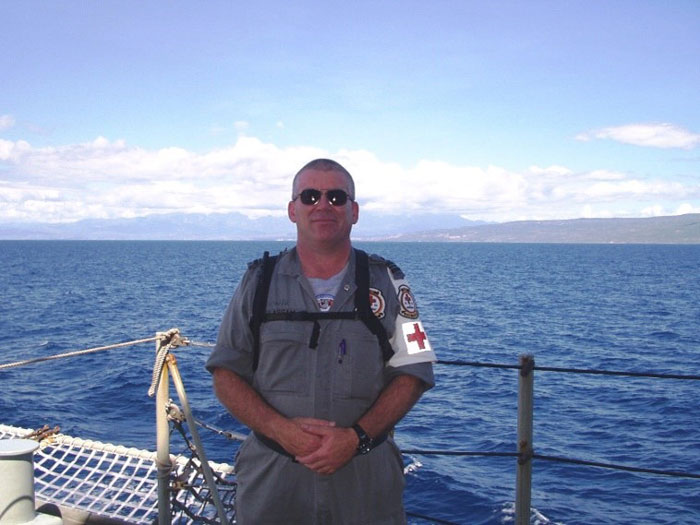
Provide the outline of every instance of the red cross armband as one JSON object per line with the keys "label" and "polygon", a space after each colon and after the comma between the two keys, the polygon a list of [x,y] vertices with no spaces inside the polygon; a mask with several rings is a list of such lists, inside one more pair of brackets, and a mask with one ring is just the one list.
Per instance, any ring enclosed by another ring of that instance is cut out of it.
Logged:
{"label": "red cross armband", "polygon": [[436,362],[436,357],[427,334],[419,317],[417,305],[409,285],[405,279],[396,279],[391,276],[398,303],[398,313],[395,320],[395,328],[393,336],[390,341],[395,353],[387,365],[395,367],[426,362]]}

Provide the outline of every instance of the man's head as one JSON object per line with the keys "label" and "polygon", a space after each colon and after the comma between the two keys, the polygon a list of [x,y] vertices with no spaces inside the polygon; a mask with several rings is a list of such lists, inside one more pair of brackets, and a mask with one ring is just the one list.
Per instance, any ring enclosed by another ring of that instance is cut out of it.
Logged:
{"label": "man's head", "polygon": [[339,163],[331,159],[319,158],[309,162],[297,172],[293,180],[292,195],[293,200],[301,190],[298,185],[298,181],[301,174],[307,170],[333,171],[343,175],[346,179],[347,186],[347,190],[351,200],[355,200],[355,188],[354,181],[350,173]]}
{"label": "man's head", "polygon": [[330,247],[349,242],[351,227],[358,221],[359,208],[355,200],[355,190],[353,178],[344,167],[335,161],[327,159],[317,159],[308,163],[294,176],[292,198],[288,205],[289,219],[297,225],[297,242],[318,247]]}

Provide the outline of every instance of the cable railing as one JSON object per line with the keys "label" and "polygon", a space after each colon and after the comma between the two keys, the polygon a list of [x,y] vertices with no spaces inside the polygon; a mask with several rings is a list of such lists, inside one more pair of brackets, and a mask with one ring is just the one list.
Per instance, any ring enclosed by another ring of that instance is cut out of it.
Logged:
{"label": "cable railing", "polygon": [[[628,377],[654,378],[665,379],[694,380],[700,380],[700,375],[669,374],[665,373],[622,371],[616,371],[596,369],[566,368],[554,367],[534,366],[533,370],[538,371],[569,373],[579,374],[600,375]],[[446,365],[508,369],[521,369],[522,365],[515,365],[457,360],[438,360],[435,364]]]}
{"label": "cable railing", "polygon": [[[700,381],[700,375],[677,374],[537,366],[532,355],[522,355],[518,364],[509,364],[454,360],[438,360],[435,365],[518,370],[519,383],[518,392],[518,433],[516,451],[493,451],[402,449],[403,454],[414,455],[468,457],[511,457],[516,459],[515,525],[523,525],[530,522],[531,506],[532,460],[537,460],[655,475],[692,479],[700,479],[700,473],[647,468],[643,466],[627,465],[584,460],[576,458],[536,453],[533,445],[534,387],[534,372],[546,372],[691,381]],[[174,347],[187,346],[212,347],[211,343],[192,341],[180,335],[179,330],[173,329],[166,332],[160,332],[153,337],[11,363],[0,364],[0,371],[57,359],[73,357],[156,341],[157,351],[150,394],[158,391],[163,408],[158,410],[161,435],[158,446],[163,448],[158,459],[158,479],[164,499],[159,511],[161,523],[167,523],[161,518],[170,515],[166,508],[169,498],[166,480],[168,475],[169,432],[165,426],[175,420],[172,416],[173,403],[168,401],[167,394],[163,389],[168,382],[167,370],[174,376],[189,428],[197,445],[199,457],[206,463],[206,458],[195,427],[200,427],[238,442],[246,437],[242,434],[218,429],[194,418],[189,407],[171,351]],[[219,515],[223,515],[222,505],[216,494],[216,484],[207,468],[203,465],[212,498]],[[407,510],[407,515],[435,523],[452,523]],[[225,517],[219,522],[226,523]]]}
{"label": "cable railing", "polygon": [[[541,454],[533,452],[531,458],[535,459],[617,470],[694,479],[700,479],[700,474],[673,470],[664,470],[601,462],[588,461],[574,458]],[[700,375],[674,374],[647,372],[617,371],[594,369],[547,367],[535,365],[533,360],[532,365],[527,365],[530,370],[540,372],[552,372],[627,377],[700,381]],[[403,453],[410,454],[456,456],[513,457],[521,458],[522,454],[517,452],[472,451],[458,450],[442,450],[402,449]],[[453,360],[438,360],[436,364],[441,365],[522,370],[523,365]]]}
{"label": "cable railing", "polygon": [[569,457],[541,454],[534,452],[533,433],[534,407],[533,403],[534,389],[534,371],[656,379],[700,381],[700,375],[676,374],[649,372],[617,371],[608,370],[536,366],[533,355],[521,355],[519,364],[508,364],[453,360],[439,360],[435,363],[439,365],[519,370],[518,409],[518,452],[402,449],[404,454],[453,456],[517,457],[515,517],[515,525],[525,525],[530,523],[532,482],[532,459],[622,471],[700,480],[700,473],[655,469],[645,467],[590,461]]}

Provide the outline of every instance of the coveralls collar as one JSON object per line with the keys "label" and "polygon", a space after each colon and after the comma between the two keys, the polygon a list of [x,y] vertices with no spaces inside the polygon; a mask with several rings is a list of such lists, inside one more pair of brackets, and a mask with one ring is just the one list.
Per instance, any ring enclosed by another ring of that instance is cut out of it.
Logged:
{"label": "coveralls collar", "polygon": [[[353,294],[357,288],[355,281],[356,265],[356,255],[354,247],[350,254],[348,268],[346,272],[333,304],[331,311],[345,310],[345,304],[351,299]],[[288,251],[286,256],[281,257],[278,263],[279,267],[278,271],[282,274],[295,277],[299,280],[306,291],[313,297],[313,292],[307,278],[302,274],[301,263],[295,246]],[[350,306],[355,307],[352,301]]]}

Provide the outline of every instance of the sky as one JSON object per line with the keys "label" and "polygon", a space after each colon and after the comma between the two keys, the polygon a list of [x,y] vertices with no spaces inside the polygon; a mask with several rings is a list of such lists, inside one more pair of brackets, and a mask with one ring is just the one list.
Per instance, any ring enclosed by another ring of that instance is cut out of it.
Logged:
{"label": "sky", "polygon": [[392,215],[439,213],[492,222],[600,217],[645,217],[700,212],[700,2],[696,0],[524,1],[269,1],[73,1],[3,0],[0,19],[0,224],[31,222],[70,222],[88,218],[124,218],[167,213],[243,213],[250,217],[285,214],[293,174],[311,158],[328,157],[340,161],[355,177],[360,210]]}

